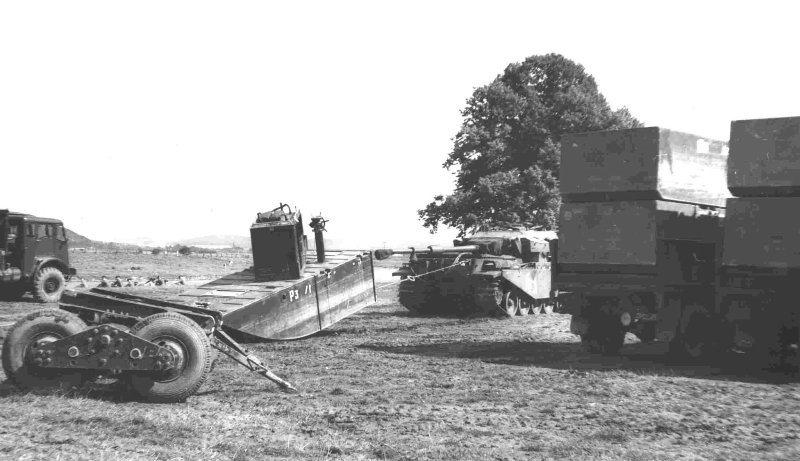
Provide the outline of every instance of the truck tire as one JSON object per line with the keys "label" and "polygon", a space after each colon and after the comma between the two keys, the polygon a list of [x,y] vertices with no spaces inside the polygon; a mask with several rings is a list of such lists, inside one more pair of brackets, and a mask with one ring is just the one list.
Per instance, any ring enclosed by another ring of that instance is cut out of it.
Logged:
{"label": "truck tire", "polygon": [[615,317],[602,316],[590,320],[587,332],[580,337],[582,342],[589,352],[600,353],[604,355],[614,355],[618,354],[624,343],[625,335],[625,329],[617,322]]}
{"label": "truck tire", "polygon": [[50,342],[73,335],[85,330],[87,326],[80,318],[73,314],[57,309],[47,309],[34,312],[14,324],[8,332],[3,345],[2,356],[2,364],[7,378],[19,388],[26,391],[51,390],[60,388],[64,390],[81,385],[84,375],[78,371],[51,369],[44,369],[28,362],[28,349],[40,341]]}
{"label": "truck tire", "polygon": [[54,303],[59,301],[61,295],[65,288],[65,277],[61,271],[54,267],[46,267],[39,270],[35,275],[33,281],[33,294],[34,298],[37,302],[48,303]]}
{"label": "truck tire", "polygon": [[132,390],[139,396],[149,401],[163,403],[169,403],[183,401],[197,391],[205,381],[211,369],[214,358],[208,336],[194,321],[180,314],[168,312],[151,315],[135,325],[129,332],[171,350],[176,358],[175,366],[171,369],[160,373],[154,372],[132,374],[129,378]]}

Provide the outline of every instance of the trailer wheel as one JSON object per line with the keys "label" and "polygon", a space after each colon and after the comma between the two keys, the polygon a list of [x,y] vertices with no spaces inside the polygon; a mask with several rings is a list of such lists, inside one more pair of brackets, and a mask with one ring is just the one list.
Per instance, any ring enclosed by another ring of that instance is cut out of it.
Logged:
{"label": "trailer wheel", "polygon": [[508,290],[502,294],[501,306],[505,312],[509,317],[514,317],[517,313],[518,309],[517,300]]}
{"label": "trailer wheel", "polygon": [[178,313],[167,312],[152,315],[137,323],[129,332],[171,350],[176,358],[174,367],[166,371],[158,373],[138,373],[130,375],[130,386],[136,394],[149,401],[165,403],[183,401],[197,391],[205,381],[211,369],[213,358],[209,339],[203,330],[192,320]]}
{"label": "trailer wheel", "polygon": [[35,275],[33,281],[33,295],[36,301],[44,303],[53,303],[58,302],[65,287],[65,277],[61,271],[54,267],[46,267],[39,270]]}
{"label": "trailer wheel", "polygon": [[47,309],[34,312],[14,324],[8,332],[3,345],[2,356],[2,363],[5,373],[9,380],[22,390],[30,391],[62,389],[67,390],[81,385],[83,378],[83,373],[74,371],[41,368],[28,361],[28,349],[38,342],[52,342],[79,333],[87,328],[86,324],[76,315],[57,309]]}

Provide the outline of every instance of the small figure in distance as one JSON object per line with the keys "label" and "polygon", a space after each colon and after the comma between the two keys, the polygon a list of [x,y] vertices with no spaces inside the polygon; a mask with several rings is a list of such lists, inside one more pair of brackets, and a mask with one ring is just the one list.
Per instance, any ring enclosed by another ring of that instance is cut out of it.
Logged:
{"label": "small figure in distance", "polygon": [[87,285],[83,277],[79,277],[79,283],[78,287],[81,288],[87,288]]}
{"label": "small figure in distance", "polygon": [[179,275],[178,279],[176,283],[176,284],[181,285],[185,285],[186,283],[185,277],[183,275]]}
{"label": "small figure in distance", "polygon": [[112,282],[111,287],[122,287],[123,285],[122,281],[119,275],[118,274],[115,278],[114,282]]}
{"label": "small figure in distance", "polygon": [[154,281],[153,282],[156,286],[160,286],[164,285],[165,281],[161,279],[160,275],[156,275],[156,277]]}
{"label": "small figure in distance", "polygon": [[105,288],[109,287],[109,284],[106,276],[104,274],[101,278],[100,285],[99,283],[98,287]]}
{"label": "small figure in distance", "polygon": [[122,286],[127,287],[131,287],[135,286],[135,284],[132,278],[127,278],[125,284]]}

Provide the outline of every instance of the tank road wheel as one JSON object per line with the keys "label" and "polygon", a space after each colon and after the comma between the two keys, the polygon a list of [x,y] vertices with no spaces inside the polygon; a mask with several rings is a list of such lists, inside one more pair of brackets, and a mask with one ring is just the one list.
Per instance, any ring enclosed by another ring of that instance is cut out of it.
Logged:
{"label": "tank road wheel", "polygon": [[539,315],[542,311],[542,302],[538,300],[536,301],[535,301],[531,309],[531,313],[534,315]]}
{"label": "tank road wheel", "polygon": [[32,362],[28,356],[28,350],[40,342],[49,343],[79,333],[87,328],[86,324],[79,318],[73,314],[57,309],[49,309],[33,312],[13,325],[6,336],[3,346],[2,355],[2,363],[5,373],[9,380],[22,390],[29,391],[62,389],[67,390],[81,385],[83,380],[83,373],[76,371],[40,368]]}
{"label": "tank road wheel", "polygon": [[501,306],[505,312],[509,317],[513,317],[517,314],[518,310],[518,306],[516,297],[512,295],[510,291],[506,291],[502,296],[501,302]]}
{"label": "tank road wheel", "polygon": [[58,302],[65,287],[65,279],[63,273],[55,267],[45,267],[36,273],[33,280],[33,295],[36,301],[44,303],[53,303]]}
{"label": "tank road wheel", "polygon": [[526,301],[519,297],[517,298],[518,310],[518,315],[523,316],[528,316],[531,310],[531,305],[529,301]]}
{"label": "tank road wheel", "polygon": [[554,304],[549,301],[544,301],[543,304],[542,310],[544,314],[552,314],[554,311]]}
{"label": "tank road wheel", "polygon": [[18,301],[27,290],[25,285],[19,282],[11,282],[7,283],[0,283],[0,300],[9,301]]}
{"label": "tank road wheel", "polygon": [[135,325],[129,332],[171,350],[175,358],[174,366],[162,372],[139,373],[130,375],[130,383],[134,392],[146,400],[164,403],[183,401],[197,391],[205,381],[211,368],[213,359],[210,342],[206,334],[194,321],[180,314],[167,312],[151,315]]}

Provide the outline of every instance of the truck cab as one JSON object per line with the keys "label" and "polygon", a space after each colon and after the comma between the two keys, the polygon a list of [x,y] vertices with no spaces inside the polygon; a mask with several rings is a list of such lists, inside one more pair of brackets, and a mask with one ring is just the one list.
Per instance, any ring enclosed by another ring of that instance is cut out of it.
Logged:
{"label": "truck cab", "polygon": [[38,217],[27,214],[0,210],[0,296],[6,299],[17,298],[27,291],[32,292],[36,300],[42,302],[57,302],[70,276],[75,274],[75,269],[69,266],[68,241],[63,223],[56,219]]}

